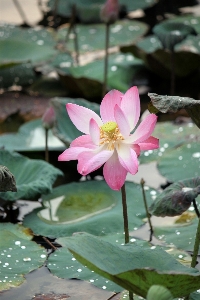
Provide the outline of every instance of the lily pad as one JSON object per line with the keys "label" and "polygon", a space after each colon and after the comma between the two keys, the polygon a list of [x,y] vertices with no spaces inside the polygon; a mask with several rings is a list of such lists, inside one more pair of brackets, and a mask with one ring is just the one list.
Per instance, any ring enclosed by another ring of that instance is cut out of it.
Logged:
{"label": "lily pad", "polygon": [[[3,147],[8,150],[24,152],[22,151],[44,151],[45,149],[45,131],[42,125],[41,119],[37,119],[26,123],[20,127],[17,133],[12,133],[0,135],[0,147]],[[65,147],[63,143],[57,138],[53,135],[51,130],[49,131],[48,140],[48,146],[49,150],[61,150]]]}
{"label": "lily pad", "polygon": [[58,176],[64,174],[60,170],[45,162],[41,160],[36,160],[30,159],[15,152],[11,152],[6,150],[0,150],[0,164],[4,165],[8,167],[15,177],[17,185],[17,193],[7,192],[1,192],[0,197],[5,200],[16,201],[14,200],[22,199],[31,200],[38,199],[40,196],[42,194],[51,192],[53,184]]}
{"label": "lily pad", "polygon": [[177,23],[181,23],[185,25],[191,26],[199,35],[200,31],[200,18],[199,16],[189,15],[184,15],[182,16],[177,16],[172,18],[168,20],[163,21],[162,24],[168,24],[176,22]]}
{"label": "lily pad", "polygon": [[200,177],[196,177],[198,178],[193,178],[177,182],[171,185],[164,190],[161,194],[156,197],[156,199],[151,206],[149,210],[150,213],[152,214],[160,217],[181,215],[184,212],[189,208],[191,204],[200,193]]}
{"label": "lily pad", "polygon": [[[97,237],[82,233],[83,234],[78,234],[73,237],[67,238],[67,246],[70,251],[81,263],[97,273],[127,289],[141,296],[145,297],[149,288],[151,287],[152,283],[155,284],[163,285],[170,290],[174,297],[178,297],[185,296],[199,288],[199,280],[200,274],[197,270],[183,266],[158,246],[153,249],[141,247],[134,245],[117,246],[104,241]],[[141,275],[144,280],[141,281]],[[108,256],[109,252],[111,255]]]}
{"label": "lily pad", "polygon": [[[92,271],[85,266],[84,266],[77,260],[74,257],[69,251],[66,246],[68,241],[65,237],[55,240],[60,244],[64,246],[48,258],[48,267],[52,274],[62,278],[75,278],[83,280],[88,281],[94,285],[102,289],[112,291],[119,292],[123,289],[118,285],[117,285],[110,280],[108,280]],[[116,244],[116,243],[120,245],[124,244],[124,234],[116,233],[118,234],[110,234],[105,236],[101,236],[102,241],[108,241],[111,243]],[[148,242],[134,239],[130,239],[130,244],[134,243],[136,246],[141,245],[145,247],[149,247]],[[65,264],[62,262],[65,261]]]}
{"label": "lily pad", "polygon": [[[68,236],[75,232],[85,231],[97,235],[107,235],[111,233],[123,233],[123,221],[122,214],[121,193],[111,190],[104,181],[85,181],[87,182],[72,183],[60,186],[54,189],[51,194],[42,197],[44,203],[47,208],[36,209],[24,217],[24,225],[32,229],[35,234],[51,237],[55,237]],[[145,211],[142,199],[142,193],[140,185],[128,182],[126,184],[127,201],[129,217],[129,226],[131,231],[143,224],[143,219],[145,216]],[[151,193],[152,189],[148,189],[146,195],[149,203],[152,203]]]}
{"label": "lily pad", "polygon": [[74,125],[71,121],[66,111],[66,104],[69,103],[74,103],[88,108],[94,111],[98,114],[100,113],[100,109],[98,104],[90,102],[84,99],[63,98],[52,98],[51,103],[54,108],[56,115],[56,119],[57,121],[53,129],[53,133],[64,143],[65,143],[67,147],[71,142],[81,134]]}
{"label": "lily pad", "polygon": [[[86,98],[86,99],[98,97],[101,97],[102,93],[102,88],[104,80],[103,76],[104,72],[104,59],[100,59],[93,62],[83,66],[72,67],[68,68],[57,68],[57,71],[63,83],[66,87],[68,91],[72,94],[76,96],[81,96]],[[130,86],[134,78],[138,72],[145,68],[142,60],[136,58],[130,54],[114,54],[109,56],[108,65],[107,83],[110,89],[116,89],[125,92]]]}
{"label": "lily pad", "polygon": [[53,36],[53,31],[42,29],[35,28],[33,29],[21,28],[16,26],[5,24],[0,24],[0,43],[1,51],[0,56],[1,62],[0,66],[8,65],[10,63],[21,63],[32,62],[32,63],[47,60],[58,52],[54,49],[56,42]]}
{"label": "lily pad", "polygon": [[173,182],[189,178],[196,177],[200,176],[200,154],[199,150],[200,144],[197,140],[196,142],[188,142],[188,143],[173,149],[173,150],[169,151],[159,159],[158,164],[158,168],[161,174],[165,177],[166,177],[169,182]]}
{"label": "lily pad", "polygon": [[193,27],[179,22],[161,22],[161,23],[155,26],[154,25],[153,32],[154,32],[161,42],[164,48],[173,51],[176,44],[177,44],[183,41],[188,35],[192,34],[196,35],[196,32]]}
{"label": "lily pad", "polygon": [[0,88],[7,88],[13,86],[11,85],[23,86],[27,86],[31,84],[40,76],[35,74],[34,69],[32,63],[22,63],[24,64],[19,63],[19,64],[10,67],[4,68],[0,68]]}
{"label": "lily pad", "polygon": [[198,142],[199,130],[194,123],[190,122],[186,124],[174,124],[171,122],[158,122],[152,135],[159,139],[160,144],[160,148],[156,150],[152,151],[153,150],[148,150],[141,153],[139,159],[141,163],[146,163],[154,160],[159,161],[160,158],[164,156],[170,151],[174,148],[174,154],[176,148],[183,144],[191,144],[196,143],[197,140]]}
{"label": "lily pad", "polygon": [[[140,38],[147,33],[148,29],[148,25],[144,23],[138,21],[122,20],[117,22],[110,26],[110,47],[126,45],[126,46],[134,43]],[[99,50],[103,50],[105,47],[104,43],[105,39],[105,25],[103,24],[84,25],[78,24],[77,27],[77,33],[78,37],[79,49],[80,53],[84,53],[90,51]],[[58,35],[57,37],[60,41],[65,39],[68,28],[63,27],[58,30]],[[67,44],[67,49],[70,51],[74,51],[74,35],[71,35]]]}
{"label": "lily pad", "polygon": [[42,266],[47,256],[46,252],[43,248],[32,241],[30,241],[31,236],[24,233],[27,232],[28,234],[28,229],[21,226],[8,223],[9,224],[0,224],[1,235],[0,248],[1,257],[0,270],[0,291],[8,289],[12,287],[18,286],[25,281],[24,275]]}
{"label": "lily pad", "polygon": [[[132,46],[127,48],[121,48],[122,51],[128,51],[132,53],[137,57],[143,60],[146,66],[151,70],[160,76],[164,78],[170,78],[171,62],[171,53],[163,48],[158,38],[154,34],[144,38]],[[182,77],[188,75],[196,69],[200,62],[200,57],[199,36],[189,35],[185,40],[175,46],[174,52],[175,68],[175,72],[176,76]]]}

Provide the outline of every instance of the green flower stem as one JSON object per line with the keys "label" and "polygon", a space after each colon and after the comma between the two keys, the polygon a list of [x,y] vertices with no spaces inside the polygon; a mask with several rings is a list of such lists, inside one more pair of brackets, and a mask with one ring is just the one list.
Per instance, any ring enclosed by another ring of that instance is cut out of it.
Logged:
{"label": "green flower stem", "polygon": [[126,199],[126,195],[125,184],[124,184],[121,189],[122,199],[123,214],[124,224],[125,241],[125,244],[129,243],[129,235],[128,220],[127,206]]}
{"label": "green flower stem", "polygon": [[48,162],[49,162],[49,158],[48,143],[48,132],[49,130],[45,128],[45,161]]}
{"label": "green flower stem", "polygon": [[200,218],[198,218],[198,223],[196,235],[194,246],[193,254],[192,258],[191,267],[195,268],[197,260],[198,253],[199,249],[200,239]]}
{"label": "green flower stem", "polygon": [[143,199],[145,208],[148,221],[150,229],[150,233],[149,242],[153,241],[152,240],[153,232],[153,227],[151,221],[151,217],[149,213],[147,204],[146,197],[144,189],[144,186],[145,182],[143,178],[142,178],[140,182],[142,189]]}
{"label": "green flower stem", "polygon": [[[125,244],[129,243],[129,234],[128,221],[128,217],[127,206],[126,197],[125,182],[121,189],[122,201],[123,212],[124,226],[125,240]],[[133,293],[129,291],[129,300],[134,300],[133,295]]]}
{"label": "green flower stem", "polygon": [[109,34],[110,26],[107,22],[106,25],[106,34],[105,49],[105,53],[104,70],[104,80],[103,85],[102,98],[104,97],[107,91],[107,82],[108,66],[108,57],[109,41]]}

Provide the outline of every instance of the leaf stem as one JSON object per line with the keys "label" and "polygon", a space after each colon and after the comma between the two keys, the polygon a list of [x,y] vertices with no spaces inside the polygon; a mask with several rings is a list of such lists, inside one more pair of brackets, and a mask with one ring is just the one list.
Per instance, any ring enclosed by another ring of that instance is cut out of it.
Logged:
{"label": "leaf stem", "polygon": [[22,19],[24,24],[27,25],[28,25],[28,23],[26,17],[26,16],[21,6],[18,1],[19,0],[13,0],[13,2],[17,9]]}
{"label": "leaf stem", "polygon": [[109,41],[109,36],[110,24],[108,23],[106,23],[106,34],[105,49],[105,53],[104,70],[104,78],[102,94],[102,99],[105,95],[107,90],[107,82],[108,66],[108,57]]}
{"label": "leaf stem", "polygon": [[171,50],[171,56],[170,54],[171,58],[171,82],[170,95],[174,95],[175,89],[175,54],[174,50],[175,49]]}
{"label": "leaf stem", "polygon": [[143,178],[142,178],[140,182],[142,189],[143,199],[145,208],[148,221],[150,229],[150,234],[149,241],[150,243],[152,241],[153,231],[154,233],[153,228],[151,221],[151,217],[149,213],[147,204],[145,190],[144,191],[144,186],[145,182]]}

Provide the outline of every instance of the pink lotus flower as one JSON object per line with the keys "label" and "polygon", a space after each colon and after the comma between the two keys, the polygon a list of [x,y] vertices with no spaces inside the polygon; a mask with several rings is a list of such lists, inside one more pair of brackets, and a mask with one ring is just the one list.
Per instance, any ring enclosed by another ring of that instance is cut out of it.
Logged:
{"label": "pink lotus flower", "polygon": [[125,181],[127,173],[136,174],[138,170],[138,157],[141,150],[157,149],[160,141],[151,135],[154,129],[157,120],[157,116],[153,114],[149,114],[139,125],[133,133],[131,133],[138,122],[140,115],[140,104],[139,95],[137,87],[132,87],[124,94],[116,90],[113,90],[106,94],[101,103],[100,108],[101,119],[96,113],[89,109],[75,104],[68,103],[66,106],[67,111],[71,120],[78,129],[85,134],[77,138],[71,143],[70,148],[64,151],[58,158],[59,161],[63,161],[78,160],[78,164],[77,169],[80,174],[85,175],[100,168],[104,163],[103,172],[104,178],[111,189],[118,190],[121,188]]}

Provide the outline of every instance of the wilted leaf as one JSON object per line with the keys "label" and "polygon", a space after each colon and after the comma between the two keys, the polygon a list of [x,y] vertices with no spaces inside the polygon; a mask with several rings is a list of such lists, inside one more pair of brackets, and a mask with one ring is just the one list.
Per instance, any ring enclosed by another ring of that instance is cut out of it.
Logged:
{"label": "wilted leaf", "polygon": [[196,178],[193,178],[177,182],[177,183],[172,184],[168,187],[160,194],[156,197],[156,199],[153,203],[149,209],[149,212],[154,215],[160,217],[181,215],[184,212],[189,208],[192,202],[200,193],[200,177]]}
{"label": "wilted leaf", "polygon": [[5,192],[10,191],[15,192],[17,191],[15,178],[14,176],[6,166],[4,166],[0,165],[0,192]]}
{"label": "wilted leaf", "polygon": [[[172,96],[160,95],[153,93],[148,93],[149,98],[150,97],[153,107],[159,110],[160,112],[164,113],[168,112],[172,112],[174,113],[181,109],[185,108],[188,113],[198,127],[200,128],[200,100],[195,100],[191,98],[186,97]],[[152,110],[150,105],[150,107],[150,113]]]}

